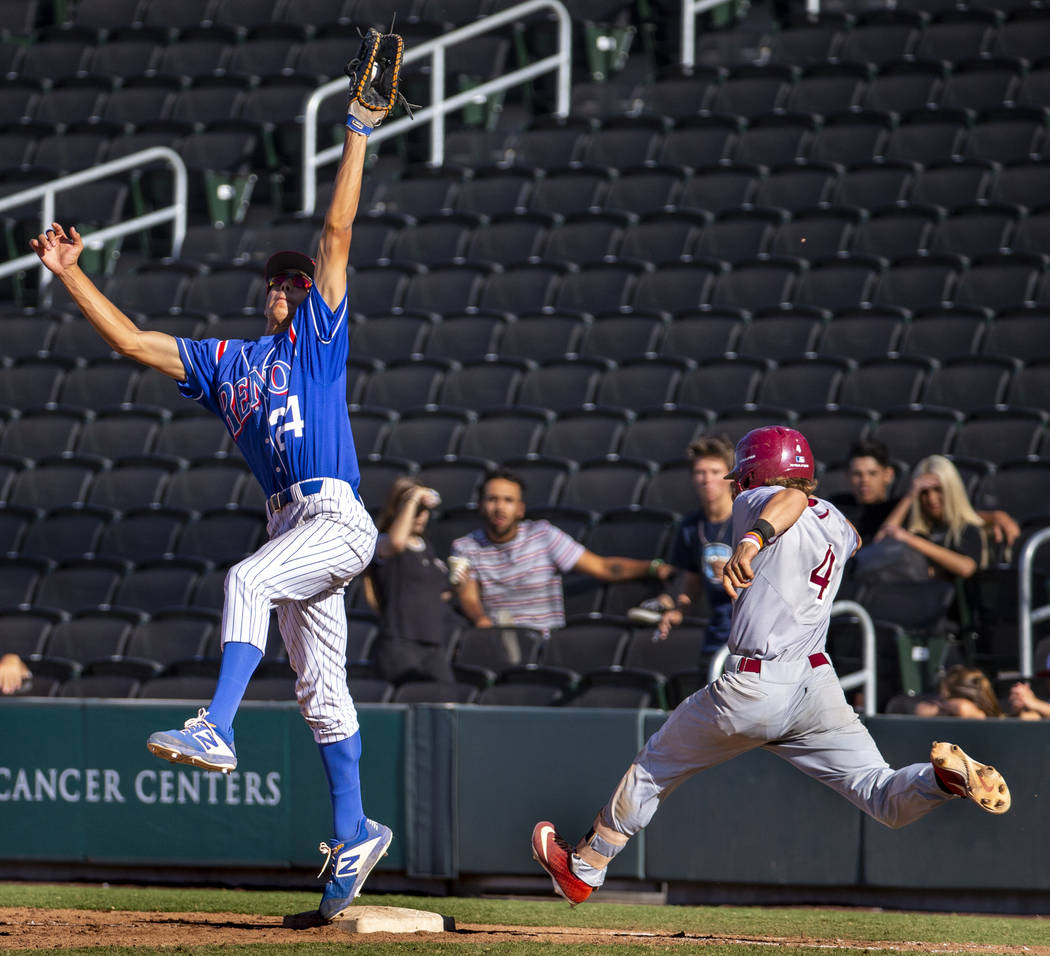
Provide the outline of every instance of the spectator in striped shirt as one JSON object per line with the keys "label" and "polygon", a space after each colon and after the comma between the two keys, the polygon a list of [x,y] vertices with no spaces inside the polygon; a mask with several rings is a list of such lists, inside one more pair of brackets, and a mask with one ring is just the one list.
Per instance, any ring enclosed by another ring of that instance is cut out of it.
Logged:
{"label": "spectator in striped shirt", "polygon": [[467,562],[452,562],[457,568],[453,575],[462,610],[477,628],[513,624],[546,632],[565,625],[564,604],[561,575],[577,570],[606,582],[651,577],[665,580],[674,570],[659,557],[652,560],[599,556],[547,521],[525,521],[524,482],[518,475],[504,469],[491,473],[482,485],[480,507],[484,527],[454,541],[451,553]]}

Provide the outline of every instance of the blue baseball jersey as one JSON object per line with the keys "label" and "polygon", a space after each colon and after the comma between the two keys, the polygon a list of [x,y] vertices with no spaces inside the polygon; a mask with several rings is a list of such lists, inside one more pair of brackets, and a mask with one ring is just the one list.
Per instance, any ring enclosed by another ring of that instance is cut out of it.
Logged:
{"label": "blue baseball jersey", "polygon": [[307,478],[335,478],[347,482],[357,492],[360,474],[346,403],[346,366],[349,348],[347,296],[332,311],[314,285],[284,331],[254,340],[176,339],[187,376],[178,386],[181,393],[203,405],[222,419],[267,496]]}

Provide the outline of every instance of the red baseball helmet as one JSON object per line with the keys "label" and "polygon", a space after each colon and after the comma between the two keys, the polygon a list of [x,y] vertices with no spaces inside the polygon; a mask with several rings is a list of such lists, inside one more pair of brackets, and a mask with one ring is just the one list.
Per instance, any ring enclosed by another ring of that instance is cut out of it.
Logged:
{"label": "red baseball helmet", "polygon": [[740,492],[758,486],[772,479],[797,477],[811,480],[814,476],[814,459],[807,439],[797,430],[781,426],[767,426],[751,430],[740,439],[735,448],[735,467],[727,478],[735,481]]}

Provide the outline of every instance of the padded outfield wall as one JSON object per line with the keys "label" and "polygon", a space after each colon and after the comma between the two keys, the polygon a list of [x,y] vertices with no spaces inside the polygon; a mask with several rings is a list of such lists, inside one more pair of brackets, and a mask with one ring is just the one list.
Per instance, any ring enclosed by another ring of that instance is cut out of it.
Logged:
{"label": "padded outfield wall", "polygon": [[[696,776],[669,797],[651,825],[612,863],[609,888],[663,889],[675,901],[727,899],[897,900],[1018,911],[1041,911],[1050,894],[1050,821],[1045,794],[1050,786],[1050,722],[979,721],[877,717],[867,723],[889,762],[897,766],[925,759],[932,739],[949,739],[1000,768],[1012,787],[1013,809],[999,818],[958,801],[899,831],[884,828],[768,752],[755,752]],[[147,753],[144,740],[153,730],[180,725],[192,708],[149,701],[5,700],[0,703],[0,822],[0,876],[235,881],[249,875],[291,883],[319,865],[318,843],[329,836],[330,812],[322,767],[315,746],[294,705],[245,703],[237,720],[238,771],[227,777],[161,761]],[[412,887],[441,892],[479,886],[525,886],[538,875],[527,841],[533,822],[549,817],[573,837],[586,828],[643,741],[667,716],[661,712],[421,705],[362,706],[365,812],[393,827],[396,839],[372,880],[376,889]]]}

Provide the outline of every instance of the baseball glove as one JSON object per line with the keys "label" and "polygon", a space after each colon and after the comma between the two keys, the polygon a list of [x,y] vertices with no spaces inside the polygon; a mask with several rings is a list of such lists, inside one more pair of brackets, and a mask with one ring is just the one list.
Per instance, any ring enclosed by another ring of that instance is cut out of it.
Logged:
{"label": "baseball glove", "polygon": [[[396,34],[381,34],[374,29],[370,29],[363,37],[361,45],[355,57],[346,64],[345,71],[350,81],[350,87],[347,111],[349,127],[359,132],[368,133],[383,120],[399,100],[409,106],[399,91],[399,84],[404,45],[402,37]],[[357,129],[353,123],[354,118],[367,129]]]}

